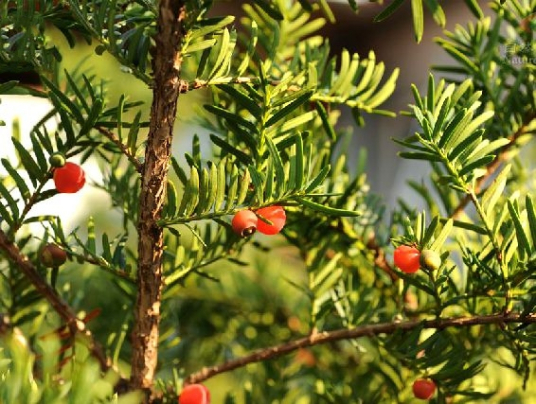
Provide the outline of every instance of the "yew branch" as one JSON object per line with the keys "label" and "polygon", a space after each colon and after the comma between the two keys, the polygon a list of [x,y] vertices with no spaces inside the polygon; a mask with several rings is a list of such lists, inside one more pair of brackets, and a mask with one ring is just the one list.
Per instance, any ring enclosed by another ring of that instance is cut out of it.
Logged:
{"label": "yew branch", "polygon": [[83,320],[79,319],[74,311],[40,275],[33,264],[7,236],[4,232],[0,230],[0,249],[8,259],[17,266],[26,277],[66,323],[70,331],[84,337],[88,347],[92,355],[99,363],[102,370],[105,371],[111,368],[111,363],[108,359],[99,343],[95,341],[90,330],[86,326]]}
{"label": "yew branch", "polygon": [[[514,147],[518,139],[527,132],[529,124],[536,118],[534,113],[527,117],[527,118],[523,124],[509,137],[510,142],[505,146],[501,150],[486,168],[486,173],[477,180],[474,190],[474,194],[478,195],[488,180],[499,168],[504,160],[505,161],[509,151]],[[463,213],[467,205],[471,200],[471,194],[466,194],[461,200],[450,216],[451,218],[456,219]]]}
{"label": "yew branch", "polygon": [[219,365],[204,368],[199,371],[188,376],[185,380],[185,384],[199,383],[219,374],[231,371],[249,364],[273,359],[292,352],[301,348],[344,340],[376,336],[382,334],[391,334],[397,331],[408,331],[420,327],[439,330],[451,327],[468,327],[478,325],[517,323],[536,323],[536,314],[530,314],[526,316],[516,313],[500,313],[488,315],[448,318],[420,321],[422,320],[410,320],[402,322],[392,322],[366,325],[350,329],[342,329],[317,333],[296,340],[255,351],[250,354],[240,358],[234,359]]}

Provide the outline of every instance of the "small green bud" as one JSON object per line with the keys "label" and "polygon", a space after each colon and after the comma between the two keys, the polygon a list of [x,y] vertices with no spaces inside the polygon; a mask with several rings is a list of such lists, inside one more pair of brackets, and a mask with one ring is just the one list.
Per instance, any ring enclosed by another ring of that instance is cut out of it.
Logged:
{"label": "small green bud", "polygon": [[59,168],[64,166],[66,162],[65,156],[61,153],[53,153],[49,158],[49,163],[50,163],[52,167]]}
{"label": "small green bud", "polygon": [[53,243],[49,243],[43,247],[40,253],[40,260],[42,264],[46,267],[58,267],[65,263],[67,259],[67,253],[60,247]]}
{"label": "small green bud", "polygon": [[437,270],[441,266],[442,262],[440,255],[436,252],[431,250],[424,250],[421,252],[420,263],[421,261],[421,266],[432,271]]}

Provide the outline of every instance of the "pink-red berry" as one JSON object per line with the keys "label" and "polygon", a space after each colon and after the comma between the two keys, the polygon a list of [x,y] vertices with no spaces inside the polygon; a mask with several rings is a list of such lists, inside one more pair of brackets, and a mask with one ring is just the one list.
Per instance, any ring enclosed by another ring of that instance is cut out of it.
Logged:
{"label": "pink-red berry", "polygon": [[416,248],[405,245],[401,245],[395,249],[394,254],[394,264],[402,271],[406,273],[415,273],[419,269],[420,265],[420,251]]}
{"label": "pink-red berry", "polygon": [[[272,235],[276,234],[280,232],[284,226],[286,222],[286,217],[285,210],[280,206],[275,205],[262,208],[257,210],[256,213],[259,217],[257,228],[258,232],[268,235]],[[269,223],[264,220],[266,220],[272,223]]]}
{"label": "pink-red berry", "polygon": [[77,164],[71,162],[67,162],[61,167],[54,169],[53,176],[54,183],[57,191],[61,193],[76,193],[84,186],[85,182],[85,174],[83,169]]}
{"label": "pink-red berry", "polygon": [[436,389],[436,386],[433,380],[425,379],[417,379],[413,384],[412,389],[415,397],[419,399],[425,400],[429,400],[434,394]]}
{"label": "pink-red berry", "polygon": [[178,399],[178,404],[210,404],[210,393],[207,387],[201,384],[191,384],[184,387]]}
{"label": "pink-red berry", "polygon": [[232,220],[232,227],[234,232],[242,237],[246,237],[250,236],[256,232],[259,220],[256,214],[249,210],[243,210],[236,213]]}

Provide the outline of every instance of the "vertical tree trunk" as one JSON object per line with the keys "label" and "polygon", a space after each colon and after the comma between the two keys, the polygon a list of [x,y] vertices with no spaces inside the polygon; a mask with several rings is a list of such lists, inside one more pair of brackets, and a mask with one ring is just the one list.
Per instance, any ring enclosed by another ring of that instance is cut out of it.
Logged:
{"label": "vertical tree trunk", "polygon": [[165,200],[169,158],[171,152],[172,138],[179,92],[179,77],[181,64],[180,53],[180,43],[184,32],[185,0],[161,0],[159,4],[158,31],[155,37],[155,47],[153,55],[154,84],[149,133],[147,142],[144,166],[142,173],[142,181],[138,230],[138,266],[137,277],[138,291],[135,309],[135,321],[132,334],[131,388],[145,390],[148,398],[153,383],[157,363],[161,297],[163,284],[162,263],[163,241],[163,229],[156,224],[160,217]]}

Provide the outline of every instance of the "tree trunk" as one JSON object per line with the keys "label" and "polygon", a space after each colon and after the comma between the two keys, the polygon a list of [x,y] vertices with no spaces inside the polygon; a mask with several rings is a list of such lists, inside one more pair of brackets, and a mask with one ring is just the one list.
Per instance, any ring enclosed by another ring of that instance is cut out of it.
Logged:
{"label": "tree trunk", "polygon": [[156,44],[153,55],[154,82],[150,124],[142,176],[138,230],[139,240],[138,244],[137,299],[135,309],[135,321],[132,333],[132,365],[130,382],[132,388],[145,390],[148,402],[150,391],[153,385],[157,362],[161,298],[163,283],[162,264],[163,242],[163,229],[156,223],[160,218],[166,195],[166,185],[178,96],[180,92],[180,47],[184,29],[185,9],[184,0],[161,0],[159,6],[158,31],[155,37]]}

